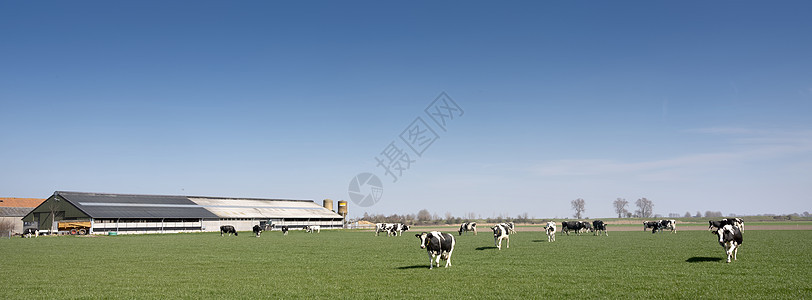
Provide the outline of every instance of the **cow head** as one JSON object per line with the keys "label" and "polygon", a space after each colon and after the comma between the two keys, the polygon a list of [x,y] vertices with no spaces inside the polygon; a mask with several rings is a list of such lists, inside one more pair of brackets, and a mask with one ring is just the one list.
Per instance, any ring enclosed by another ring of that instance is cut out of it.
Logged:
{"label": "cow head", "polygon": [[428,234],[425,232],[423,232],[419,234],[415,234],[415,235],[420,241],[420,247],[421,249],[425,249],[427,241]]}
{"label": "cow head", "polygon": [[719,243],[723,243],[727,241],[733,240],[733,235],[734,235],[733,231],[733,227],[730,225],[725,225],[723,226],[717,230],[717,234],[719,238]]}

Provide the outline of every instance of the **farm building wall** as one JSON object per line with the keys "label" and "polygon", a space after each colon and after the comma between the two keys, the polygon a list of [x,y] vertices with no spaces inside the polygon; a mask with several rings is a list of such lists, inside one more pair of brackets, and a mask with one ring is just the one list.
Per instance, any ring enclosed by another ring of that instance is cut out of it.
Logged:
{"label": "farm building wall", "polygon": [[[89,221],[90,217],[79,209],[63,199],[61,199],[57,196],[51,196],[42,203],[23,218],[23,222],[32,222],[36,223],[39,230],[51,230],[53,225],[54,219],[57,221],[66,220],[80,220]],[[54,216],[52,217],[52,212]]]}
{"label": "farm building wall", "polygon": [[105,234],[109,232],[115,232],[118,234],[134,234],[157,233],[171,233],[194,232],[200,232],[202,224],[201,219],[176,219],[166,218],[164,219],[94,219],[92,223],[91,233],[100,234]]}

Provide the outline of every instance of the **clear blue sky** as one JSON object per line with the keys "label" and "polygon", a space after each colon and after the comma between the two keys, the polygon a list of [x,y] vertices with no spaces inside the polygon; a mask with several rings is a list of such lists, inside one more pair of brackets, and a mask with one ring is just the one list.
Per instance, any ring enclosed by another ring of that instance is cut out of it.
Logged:
{"label": "clear blue sky", "polygon": [[[357,173],[374,172],[384,181],[383,198],[371,207],[350,206],[351,215],[370,213],[415,213],[424,207],[438,214],[517,215],[524,212],[536,217],[571,216],[570,200],[586,199],[586,217],[612,217],[612,200],[649,198],[656,214],[714,211],[730,214],[786,213],[812,211],[812,1],[651,1],[494,3],[490,2],[419,2],[397,3],[374,1],[291,3],[251,1],[22,2],[0,2],[0,195],[8,197],[47,197],[56,190],[123,193],[348,200],[348,183]],[[443,91],[465,110],[395,184],[374,160]]]}

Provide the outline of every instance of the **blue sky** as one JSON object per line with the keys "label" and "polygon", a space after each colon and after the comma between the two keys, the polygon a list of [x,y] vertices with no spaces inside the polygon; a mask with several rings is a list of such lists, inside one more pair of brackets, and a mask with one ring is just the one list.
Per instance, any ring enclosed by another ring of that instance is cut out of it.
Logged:
{"label": "blue sky", "polygon": [[[677,3],[641,1],[559,3],[425,2],[278,3],[197,1],[114,3],[103,1],[75,2],[2,2],[0,12],[0,195],[12,197],[46,197],[56,190],[123,193],[348,200],[348,184],[357,173],[370,172],[382,178],[384,195],[373,207],[350,206],[351,213],[415,213],[423,207],[439,214],[517,215],[525,212],[534,217],[563,217],[573,215],[568,202],[579,197],[586,200],[586,217],[612,217],[612,200],[649,198],[658,214],[717,211],[727,214],[792,213],[812,210],[812,39],[809,1],[688,1]],[[437,97],[444,91],[464,110],[423,154],[393,183],[374,160]]]}

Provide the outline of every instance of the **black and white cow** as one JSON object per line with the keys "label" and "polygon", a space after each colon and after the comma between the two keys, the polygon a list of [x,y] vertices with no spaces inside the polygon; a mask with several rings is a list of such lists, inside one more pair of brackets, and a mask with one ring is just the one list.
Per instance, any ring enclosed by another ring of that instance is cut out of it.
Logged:
{"label": "black and white cow", "polygon": [[739,228],[743,233],[744,229],[744,224],[742,219],[738,218],[728,218],[718,221],[714,221],[710,220],[709,223],[709,227],[708,229],[713,232],[717,230],[725,225],[732,225]]}
{"label": "black and white cow", "polygon": [[476,222],[465,222],[460,225],[459,234],[460,235],[461,235],[465,232],[473,232],[475,236],[477,233],[476,226],[477,226]]}
{"label": "black and white cow", "polygon": [[252,229],[253,232],[256,237],[260,237],[260,233],[262,232],[262,228],[258,225],[254,225]]}
{"label": "black and white cow", "polygon": [[592,224],[591,224],[587,221],[581,221],[583,229],[582,227],[582,231],[585,232],[592,232],[593,230]]}
{"label": "black and white cow", "polygon": [[510,230],[507,225],[499,224],[497,224],[491,228],[493,230],[494,236],[495,245],[500,251],[501,249],[502,240],[506,240],[506,248],[509,248],[509,238]]}
{"label": "black and white cow", "polygon": [[601,220],[594,220],[592,224],[594,228],[594,235],[599,235],[599,232],[603,231],[602,232],[606,235],[604,236],[608,236],[608,234],[606,230],[606,224]]}
{"label": "black and white cow", "polygon": [[676,233],[676,220],[660,220],[656,223],[658,224],[653,228],[652,233],[656,233],[657,231],[661,231],[664,229],[670,229],[672,233]]}
{"label": "black and white cow", "polygon": [[731,263],[731,256],[735,260],[737,260],[737,253],[738,249],[743,242],[743,238],[742,233],[738,227],[731,225],[724,225],[715,232],[719,238],[719,244],[725,248],[725,252],[727,255],[727,263]]}
{"label": "black and white cow", "polygon": [[318,233],[320,233],[320,226],[318,225],[306,225],[304,228],[304,230],[308,233],[313,233],[314,231]]}
{"label": "black and white cow", "polygon": [[220,228],[221,236],[225,235],[223,234],[227,234],[229,235],[234,234],[234,236],[238,236],[238,234],[234,226],[230,225],[221,225]]}
{"label": "black and white cow", "polygon": [[284,236],[288,235],[289,228],[287,227],[289,226],[281,226],[281,231],[282,231]]}
{"label": "black and white cow", "polygon": [[397,223],[393,225],[393,227],[392,231],[398,235],[396,236],[402,236],[402,233],[409,230],[409,226],[401,223]]}
{"label": "black and white cow", "polygon": [[742,219],[738,218],[733,218],[733,225],[739,228],[741,232],[744,232],[744,224]]}
{"label": "black and white cow", "polygon": [[556,223],[552,221],[548,222],[544,228],[548,237],[548,242],[554,242],[555,240],[555,233],[557,229],[556,227]]}
{"label": "black and white cow", "polygon": [[396,235],[395,224],[380,223],[376,223],[376,236],[378,236],[380,232],[386,232],[388,237],[389,236]]}
{"label": "black and white cow", "polygon": [[508,222],[504,223],[501,223],[506,225],[508,230],[510,234],[516,234],[515,226],[514,222]]}
{"label": "black and white cow", "polygon": [[439,268],[440,258],[446,261],[445,268],[451,266],[451,257],[455,244],[455,239],[452,234],[437,232],[439,231],[433,231],[428,233],[424,232],[420,234],[415,235],[420,241],[420,247],[427,250],[430,260],[430,269],[432,269],[436,259],[436,264]]}
{"label": "black and white cow", "polygon": [[580,235],[580,231],[584,228],[584,222],[578,221],[563,221],[562,224],[562,230],[565,234],[569,235],[569,231],[573,231],[577,234],[575,235]]}
{"label": "black and white cow", "polygon": [[22,234],[21,237],[25,238],[29,238],[33,235],[34,237],[38,237],[39,235],[39,230],[36,228],[28,228],[24,229]]}
{"label": "black and white cow", "polygon": [[723,219],[719,221],[717,221],[709,220],[709,231],[714,232],[726,225],[733,225],[733,220],[731,219]]}
{"label": "black and white cow", "polygon": [[659,223],[660,222],[654,221],[643,221],[643,231],[646,231],[651,228],[655,229],[658,227]]}

